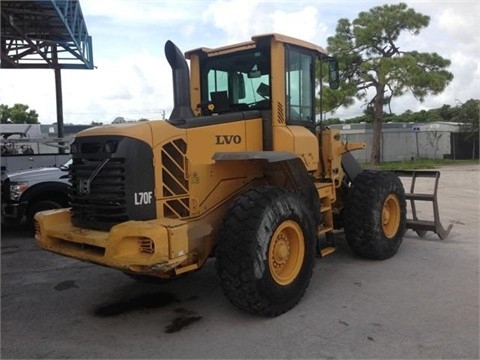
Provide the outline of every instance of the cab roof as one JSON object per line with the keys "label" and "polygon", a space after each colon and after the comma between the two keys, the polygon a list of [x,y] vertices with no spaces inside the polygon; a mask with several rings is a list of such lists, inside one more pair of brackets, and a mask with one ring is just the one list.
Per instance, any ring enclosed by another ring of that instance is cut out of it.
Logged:
{"label": "cab roof", "polygon": [[229,53],[250,48],[255,48],[257,43],[262,43],[273,38],[275,41],[287,44],[290,44],[313,50],[320,54],[326,54],[325,49],[319,46],[309,42],[288,36],[276,33],[269,33],[265,34],[253,36],[250,41],[214,48],[202,47],[187,51],[184,56],[190,60],[192,55],[201,55],[212,56]]}

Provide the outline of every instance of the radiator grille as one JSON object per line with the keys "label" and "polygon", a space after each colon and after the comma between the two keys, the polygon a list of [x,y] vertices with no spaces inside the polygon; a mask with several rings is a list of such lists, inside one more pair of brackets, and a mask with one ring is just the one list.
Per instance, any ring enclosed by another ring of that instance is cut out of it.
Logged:
{"label": "radiator grille", "polygon": [[71,146],[73,162],[70,168],[71,175],[72,223],[76,226],[100,230],[109,230],[113,226],[129,220],[148,220],[156,218],[156,200],[154,194],[154,179],[153,152],[149,143],[141,140],[125,136],[86,136],[77,138]]}
{"label": "radiator grille", "polygon": [[72,222],[99,229],[109,228],[118,223],[128,220],[126,201],[125,182],[125,158],[110,158],[108,159],[85,159],[74,161],[71,167],[71,178],[72,184],[71,188]]}

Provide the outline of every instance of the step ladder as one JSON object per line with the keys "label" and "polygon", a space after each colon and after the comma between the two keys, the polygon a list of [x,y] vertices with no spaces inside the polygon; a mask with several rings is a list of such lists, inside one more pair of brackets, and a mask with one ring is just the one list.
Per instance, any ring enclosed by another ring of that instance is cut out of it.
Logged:
{"label": "step ladder", "polygon": [[323,221],[322,225],[317,230],[317,256],[324,257],[333,253],[336,249],[335,244],[335,240],[333,232],[334,228],[333,223],[333,211],[332,206],[334,195],[334,189],[331,182],[327,181],[325,182],[321,182],[316,185],[320,200],[320,210]]}
{"label": "step ladder", "polygon": [[[442,241],[447,238],[453,226],[451,223],[446,230],[440,222],[440,218],[437,197],[437,192],[440,175],[440,171],[433,171],[423,170],[419,171],[415,170],[395,170],[394,172],[398,177],[411,178],[410,192],[405,193],[406,200],[410,200],[412,218],[406,220],[406,228],[413,229],[421,238],[425,235],[427,231],[432,231],[437,234]],[[415,201],[429,201],[433,203],[433,214],[434,220],[420,220],[417,215],[417,211]],[[415,193],[415,187],[417,178],[430,178],[435,179],[433,194],[428,193]]]}

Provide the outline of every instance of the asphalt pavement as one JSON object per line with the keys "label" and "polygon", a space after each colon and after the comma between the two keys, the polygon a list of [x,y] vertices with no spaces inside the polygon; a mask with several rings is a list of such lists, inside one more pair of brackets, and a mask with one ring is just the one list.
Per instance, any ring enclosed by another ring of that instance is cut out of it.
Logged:
{"label": "asphalt pavement", "polygon": [[[445,227],[454,224],[449,237],[441,241],[433,232],[420,239],[414,231],[408,230],[397,255],[387,261],[371,261],[356,257],[349,249],[341,232],[336,235],[338,249],[333,255],[317,260],[310,286],[300,303],[288,313],[275,318],[264,318],[247,314],[232,306],[223,295],[216,277],[213,258],[199,271],[166,284],[152,284],[140,283],[117,271],[52,254],[37,247],[32,236],[24,230],[2,227],[1,240],[1,359],[30,358],[34,359],[73,358],[105,359],[190,358],[348,359],[479,359],[479,247],[480,165],[441,167],[439,198],[441,220]],[[426,208],[420,210],[420,215],[428,217]]]}

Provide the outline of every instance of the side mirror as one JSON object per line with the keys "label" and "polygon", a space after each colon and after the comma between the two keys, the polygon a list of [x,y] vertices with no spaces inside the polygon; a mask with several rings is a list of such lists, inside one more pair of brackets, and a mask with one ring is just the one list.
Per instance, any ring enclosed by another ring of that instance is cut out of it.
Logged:
{"label": "side mirror", "polygon": [[334,58],[330,58],[328,59],[329,69],[329,85],[332,90],[337,90],[339,87],[339,68],[338,61]]}

